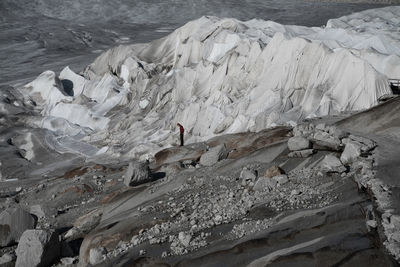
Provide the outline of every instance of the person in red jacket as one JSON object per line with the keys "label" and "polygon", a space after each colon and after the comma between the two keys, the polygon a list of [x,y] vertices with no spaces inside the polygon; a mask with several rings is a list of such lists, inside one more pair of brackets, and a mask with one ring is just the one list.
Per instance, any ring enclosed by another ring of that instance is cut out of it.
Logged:
{"label": "person in red jacket", "polygon": [[180,146],[183,146],[184,144],[184,127],[179,123],[176,124],[179,126],[180,130]]}

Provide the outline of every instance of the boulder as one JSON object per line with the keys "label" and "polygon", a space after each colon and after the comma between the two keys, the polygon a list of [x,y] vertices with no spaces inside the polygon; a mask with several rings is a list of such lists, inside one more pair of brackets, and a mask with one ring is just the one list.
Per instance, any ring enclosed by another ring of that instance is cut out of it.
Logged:
{"label": "boulder", "polygon": [[277,185],[282,185],[287,183],[289,180],[287,175],[283,174],[282,175],[278,175],[273,177],[272,179],[276,181],[279,184]]}
{"label": "boulder", "polygon": [[257,176],[257,172],[253,170],[248,169],[247,167],[244,167],[241,172],[240,175],[240,179],[247,180],[252,180],[252,181],[256,180]]}
{"label": "boulder", "polygon": [[341,173],[345,171],[346,169],[343,165],[341,161],[333,154],[329,154],[324,157],[320,164],[320,168],[324,171],[329,172],[336,172]]}
{"label": "boulder", "polygon": [[259,178],[256,182],[253,188],[253,190],[260,191],[271,191],[275,189],[277,187],[278,183],[275,179],[272,179],[268,177],[259,177]]}
{"label": "boulder", "polygon": [[15,255],[14,255],[10,253],[6,253],[1,257],[0,258],[0,267],[14,267],[15,265]]}
{"label": "boulder", "polygon": [[72,265],[76,263],[77,262],[77,258],[71,257],[63,257],[65,258],[61,258],[60,261],[63,265]]}
{"label": "boulder", "polygon": [[315,150],[313,149],[304,149],[306,150],[293,151],[288,154],[288,157],[291,158],[305,158],[310,156],[314,154],[315,152]]}
{"label": "boulder", "polygon": [[53,230],[26,230],[21,237],[18,246],[16,250],[17,259],[15,267],[23,267],[27,266],[34,267],[42,267],[51,266],[55,261],[59,259],[60,255],[60,243],[58,234]]}
{"label": "boulder", "polygon": [[315,129],[315,126],[312,124],[301,124],[294,127],[293,132],[294,136],[311,137]]}
{"label": "boulder", "polygon": [[269,168],[265,171],[264,177],[270,178],[278,175],[284,174],[284,171],[278,166],[273,166]]}
{"label": "boulder", "polygon": [[132,186],[147,182],[151,180],[151,175],[148,163],[146,162],[131,162],[129,165],[127,170],[125,174],[124,183],[127,186]]}
{"label": "boulder", "polygon": [[358,158],[361,154],[361,149],[362,145],[360,143],[352,141],[347,141],[345,148],[340,158],[341,162],[346,165],[351,163]]}
{"label": "boulder", "polygon": [[325,123],[320,123],[316,125],[315,128],[316,130],[325,131],[326,131],[326,127],[327,128]]}
{"label": "boulder", "polygon": [[300,150],[309,149],[311,144],[310,145],[310,141],[306,138],[299,136],[293,136],[295,137],[291,137],[288,141],[288,147],[290,151],[296,151]]}
{"label": "boulder", "polygon": [[330,135],[339,139],[342,139],[348,136],[350,134],[344,131],[345,130],[340,129],[335,126],[330,126],[328,131]]}
{"label": "boulder", "polygon": [[89,263],[93,265],[95,265],[103,261],[104,260],[107,253],[107,250],[103,247],[97,247],[95,248],[91,248],[89,254]]}
{"label": "boulder", "polygon": [[199,163],[204,166],[211,166],[218,162],[219,161],[227,158],[229,152],[225,145],[226,144],[222,144],[211,148],[201,156],[200,161]]}
{"label": "boulder", "polygon": [[19,206],[10,207],[0,213],[0,246],[2,247],[7,246],[19,241],[20,238],[24,231],[28,229],[34,229],[36,225],[36,221],[34,217],[29,213],[25,211]]}
{"label": "boulder", "polygon": [[37,205],[32,205],[30,208],[30,213],[34,215],[39,218],[43,218],[46,217],[46,214],[44,210],[42,205],[40,204],[35,204]]}
{"label": "boulder", "polygon": [[178,238],[180,242],[183,246],[188,247],[190,244],[191,239],[192,241],[192,235],[189,233],[181,232],[178,234]]}
{"label": "boulder", "polygon": [[377,228],[378,225],[376,220],[368,220],[366,223],[368,229],[373,229]]}
{"label": "boulder", "polygon": [[80,217],[74,222],[73,227],[63,236],[67,240],[74,240],[82,237],[96,227],[99,223],[101,219],[103,213],[102,210],[96,209]]}
{"label": "boulder", "polygon": [[321,147],[324,148],[330,149],[335,151],[339,151],[342,149],[341,144],[341,140],[338,138],[330,135],[329,133],[321,131],[316,131],[314,134],[312,139],[311,140],[312,142]]}
{"label": "boulder", "polygon": [[374,141],[364,137],[351,135],[349,137],[350,140],[355,142],[359,144],[362,152],[367,152],[371,150],[377,146],[377,145]]}

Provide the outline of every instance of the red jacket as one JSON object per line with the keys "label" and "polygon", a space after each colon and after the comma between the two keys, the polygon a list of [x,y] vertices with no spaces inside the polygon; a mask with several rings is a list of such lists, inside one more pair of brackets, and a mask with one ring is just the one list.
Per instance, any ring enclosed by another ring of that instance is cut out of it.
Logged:
{"label": "red jacket", "polygon": [[180,133],[183,134],[184,132],[184,127],[179,123],[176,124],[180,127]]}

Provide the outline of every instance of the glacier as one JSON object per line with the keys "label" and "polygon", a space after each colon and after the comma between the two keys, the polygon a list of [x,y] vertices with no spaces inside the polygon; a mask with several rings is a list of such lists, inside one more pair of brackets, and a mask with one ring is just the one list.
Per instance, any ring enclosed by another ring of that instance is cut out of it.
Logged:
{"label": "glacier", "polygon": [[[288,25],[255,19],[244,22],[234,19],[205,16],[190,22],[163,38],[147,43],[123,45],[111,49],[102,54],[81,73],[77,74],[67,66],[59,75],[52,71],[45,71],[33,81],[16,89],[24,95],[24,104],[37,111],[37,115],[30,124],[56,132],[99,147],[99,151],[112,157],[147,158],[160,149],[179,144],[176,123],[180,122],[186,129],[185,144],[206,140],[216,135],[251,131],[255,132],[278,125],[294,125],[302,119],[364,110],[376,105],[381,97],[393,94],[387,79],[400,77],[400,7],[387,7],[364,11],[328,21],[325,27],[311,27]],[[3,107],[2,113],[12,112],[12,107]]]}

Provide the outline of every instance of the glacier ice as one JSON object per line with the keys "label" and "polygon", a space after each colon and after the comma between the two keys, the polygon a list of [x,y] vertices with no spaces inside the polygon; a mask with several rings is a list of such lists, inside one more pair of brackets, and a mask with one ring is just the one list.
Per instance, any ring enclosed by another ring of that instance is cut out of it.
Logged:
{"label": "glacier ice", "polygon": [[[49,125],[49,120],[57,120],[65,134],[91,133],[83,139],[88,142],[99,142],[104,146],[109,146],[107,153],[136,158],[177,143],[176,123],[180,122],[186,129],[186,143],[202,141],[218,134],[246,131],[256,131],[279,124],[291,124],[308,117],[331,115],[346,111],[356,111],[369,108],[377,104],[380,97],[391,93],[387,78],[400,78],[400,19],[400,6],[369,10],[328,21],[326,27],[311,27],[282,25],[271,21],[253,20],[244,22],[233,19],[221,19],[214,17],[204,17],[190,22],[163,38],[150,43],[118,46],[102,54],[79,76],[66,66],[58,78],[52,71],[47,71],[23,88],[37,104],[42,116],[42,125]],[[65,94],[62,80],[69,80],[73,85],[73,96]],[[77,132],[77,127],[86,130]]]}

